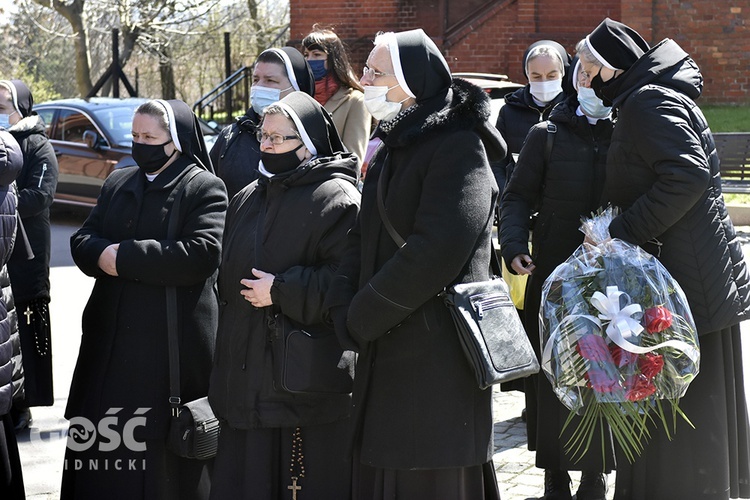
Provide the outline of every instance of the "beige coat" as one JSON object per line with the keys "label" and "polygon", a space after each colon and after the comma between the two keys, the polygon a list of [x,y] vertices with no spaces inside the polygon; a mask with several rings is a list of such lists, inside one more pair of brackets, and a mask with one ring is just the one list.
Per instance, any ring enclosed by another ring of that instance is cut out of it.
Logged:
{"label": "beige coat", "polygon": [[332,115],[335,126],[341,137],[342,141],[348,150],[356,154],[359,160],[357,165],[361,167],[369,139],[372,117],[365,108],[363,92],[341,86],[339,90],[325,103],[324,108]]}

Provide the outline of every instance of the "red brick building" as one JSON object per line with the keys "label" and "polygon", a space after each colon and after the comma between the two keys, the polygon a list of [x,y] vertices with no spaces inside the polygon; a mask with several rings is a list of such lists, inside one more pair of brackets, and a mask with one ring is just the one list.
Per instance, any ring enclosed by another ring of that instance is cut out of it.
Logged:
{"label": "red brick building", "polygon": [[355,68],[358,72],[372,47],[372,41],[377,31],[399,31],[421,27],[431,36],[442,50],[453,71],[475,71],[507,74],[514,81],[525,82],[520,61],[525,48],[538,39],[553,39],[564,45],[572,55],[576,43],[607,16],[625,23],[638,30],[647,41],[652,44],[668,37],[678,42],[699,64],[705,80],[703,102],[730,104],[750,104],[750,0],[695,0],[688,2],[671,0],[526,0],[290,0],[291,24],[291,44],[297,45],[315,22],[333,27],[350,48]]}

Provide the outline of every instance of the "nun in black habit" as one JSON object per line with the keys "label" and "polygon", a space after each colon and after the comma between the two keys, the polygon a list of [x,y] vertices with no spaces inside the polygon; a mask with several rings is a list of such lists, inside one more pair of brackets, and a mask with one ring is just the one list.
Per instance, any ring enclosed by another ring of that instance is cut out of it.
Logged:
{"label": "nun in black habit", "polygon": [[[165,286],[176,286],[180,349],[181,398],[186,402],[207,394],[219,307],[214,288],[221,252],[221,239],[227,202],[225,186],[212,172],[200,129],[188,105],[179,100],[154,100],[137,107],[133,121],[133,156],[138,166],[116,170],[106,179],[97,204],[81,228],[71,236],[71,254],[80,270],[97,279],[82,317],[83,334],[65,415],[71,422],[63,472],[61,499],[206,499],[210,488],[209,462],[179,458],[164,447],[170,418],[169,375]],[[166,230],[177,195],[182,196],[177,217],[178,237],[170,240]]]}
{"label": "nun in black habit", "polygon": [[[355,434],[355,497],[359,500],[476,500],[500,498],[492,459],[492,389],[481,390],[459,343],[459,338],[440,291],[454,283],[488,280],[493,216],[498,191],[488,160],[503,160],[506,151],[505,142],[489,121],[490,102],[483,90],[465,81],[452,78],[446,62],[431,39],[420,29],[397,33],[387,33],[377,36],[362,79],[367,107],[380,122],[376,133],[384,141],[373,157],[363,189],[361,215],[350,237],[351,243],[326,300],[337,332],[345,343],[360,350],[352,397]],[[379,203],[396,231],[406,244],[398,244],[384,226]]]}
{"label": "nun in black habit", "polygon": [[346,152],[329,114],[310,95],[295,91],[267,108],[258,132],[261,148],[260,178],[236,194],[228,209],[218,287],[222,305],[209,396],[213,409],[222,422],[218,453],[215,462],[211,499],[296,500],[347,499],[351,497],[351,461],[346,452],[350,395],[291,394],[274,385],[270,318],[279,312],[316,332],[326,328],[322,302],[346,246],[346,237],[358,214],[360,195],[356,188],[358,158],[352,153]]}
{"label": "nun in black habit", "polygon": [[260,146],[256,138],[256,130],[260,122],[264,108],[295,91],[301,91],[313,96],[315,92],[315,81],[311,68],[300,52],[295,47],[267,48],[258,57],[253,66],[253,77],[250,92],[251,107],[233,123],[222,130],[210,152],[210,156],[217,174],[225,183],[230,199],[243,188],[259,177]]}
{"label": "nun in black habit", "polygon": [[750,497],[750,440],[739,322],[750,317],[750,276],[721,192],[718,157],[709,125],[695,101],[701,95],[703,79],[696,62],[673,40],[665,39],[651,47],[634,29],[607,18],[578,45],[578,54],[595,92],[606,103],[610,101],[617,116],[607,159],[605,191],[610,202],[623,210],[608,227],[611,236],[633,243],[656,255],[685,291],[699,334],[701,357],[700,371],[679,404],[695,428],[678,417],[672,441],[660,427],[651,431],[649,443],[633,464],[618,458],[615,499],[662,500],[680,499],[715,500]]}

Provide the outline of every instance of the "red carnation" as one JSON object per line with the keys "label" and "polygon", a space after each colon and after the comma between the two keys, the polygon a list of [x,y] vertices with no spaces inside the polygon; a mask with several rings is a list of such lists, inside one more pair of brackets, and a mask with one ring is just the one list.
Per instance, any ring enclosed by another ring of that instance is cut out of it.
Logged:
{"label": "red carnation", "polygon": [[664,366],[664,360],[662,355],[651,353],[647,353],[647,354],[640,356],[638,360],[638,365],[642,374],[650,380],[654,378],[659,373],[660,373]]}
{"label": "red carnation", "polygon": [[630,401],[639,401],[647,398],[656,392],[656,388],[653,383],[642,375],[629,377],[626,381],[626,398]]}
{"label": "red carnation", "polygon": [[584,376],[588,381],[588,386],[601,393],[609,393],[617,391],[621,388],[619,384],[618,380],[612,378],[604,371],[597,369],[591,369],[585,373]]}
{"label": "red carnation", "polygon": [[590,361],[601,363],[612,363],[612,357],[610,353],[605,340],[600,336],[592,334],[583,335],[578,341],[576,347],[579,354],[584,358]]}
{"label": "red carnation", "polygon": [[647,309],[644,314],[644,319],[646,331],[650,334],[652,334],[660,332],[671,326],[673,320],[672,313],[664,307],[660,306],[657,306],[652,308]]}
{"label": "red carnation", "polygon": [[611,344],[609,348],[613,359],[616,366],[620,368],[629,365],[633,364],[638,360],[638,355],[625,350],[615,344]]}

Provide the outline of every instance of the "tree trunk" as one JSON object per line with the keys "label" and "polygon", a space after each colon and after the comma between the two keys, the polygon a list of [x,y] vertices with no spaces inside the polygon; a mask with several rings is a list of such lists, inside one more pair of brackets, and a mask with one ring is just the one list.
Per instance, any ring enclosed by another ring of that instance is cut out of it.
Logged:
{"label": "tree trunk", "polygon": [[66,19],[70,23],[74,36],[75,43],[76,81],[79,92],[81,96],[86,96],[93,87],[90,74],[90,64],[89,59],[87,33],[84,25],[83,14],[85,0],[74,0],[69,5],[60,0],[33,0],[38,4],[45,7],[52,8]]}
{"label": "tree trunk", "polygon": [[161,79],[162,99],[176,99],[176,86],[174,76],[174,72],[169,50],[165,47],[161,52],[159,64],[159,70]]}

